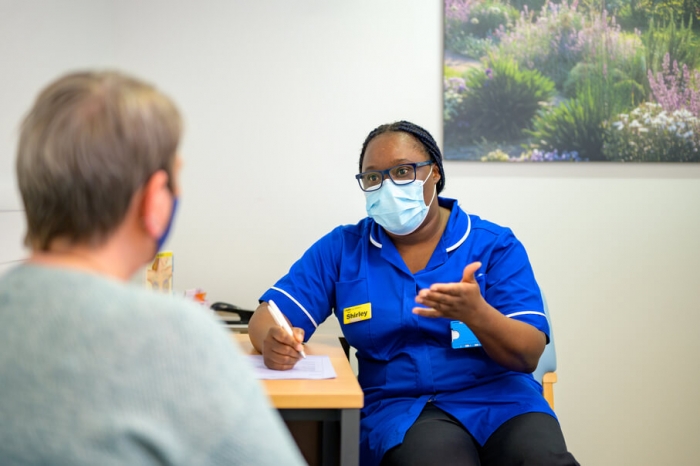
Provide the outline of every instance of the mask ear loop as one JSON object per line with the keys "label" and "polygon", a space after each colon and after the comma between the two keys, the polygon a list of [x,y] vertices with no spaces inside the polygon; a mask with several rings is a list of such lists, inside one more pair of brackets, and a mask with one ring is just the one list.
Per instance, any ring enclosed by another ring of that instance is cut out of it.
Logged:
{"label": "mask ear loop", "polygon": [[433,195],[428,205],[427,206],[429,209],[432,204],[433,200],[435,199],[437,190],[436,191],[436,186],[434,186]]}
{"label": "mask ear loop", "polygon": [[[434,185],[433,195],[431,198],[430,202],[426,205],[429,209],[432,204],[432,203],[436,196],[437,190],[437,184]],[[433,165],[430,165],[431,169],[428,175],[424,181],[423,179],[423,184],[424,184],[433,172]]]}

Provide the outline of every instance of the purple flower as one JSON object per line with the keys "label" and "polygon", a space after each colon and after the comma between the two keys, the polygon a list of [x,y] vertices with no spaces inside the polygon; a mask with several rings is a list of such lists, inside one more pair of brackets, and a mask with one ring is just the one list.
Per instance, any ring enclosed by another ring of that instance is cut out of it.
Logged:
{"label": "purple flower", "polygon": [[648,77],[653,97],[663,110],[670,112],[685,109],[695,116],[700,116],[700,71],[694,70],[692,73],[684,63],[681,68],[675,59],[672,65],[670,62],[670,55],[667,53],[664,57],[662,64],[662,71],[655,74],[650,70],[648,72]]}

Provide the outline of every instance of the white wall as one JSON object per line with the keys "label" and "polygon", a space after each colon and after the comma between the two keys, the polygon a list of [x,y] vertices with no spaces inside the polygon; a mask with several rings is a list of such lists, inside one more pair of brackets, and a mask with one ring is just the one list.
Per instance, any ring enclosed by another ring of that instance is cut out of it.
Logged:
{"label": "white wall", "polygon": [[59,73],[78,67],[101,66],[113,62],[111,58],[113,41],[109,19],[112,2],[87,0],[53,1],[40,1],[0,0],[0,212],[0,275],[26,257],[27,253],[22,244],[25,224],[14,172],[14,158],[20,121],[28,109],[38,90]]}
{"label": "white wall", "polygon": [[[182,206],[169,245],[176,253],[176,288],[204,287],[210,298],[253,308],[259,295],[314,241],[339,223],[354,223],[364,215],[363,197],[353,178],[363,137],[378,124],[400,119],[414,120],[441,139],[441,2],[421,0],[269,0],[265,2],[226,1],[16,1],[0,0],[0,103],[0,194],[14,192],[12,162],[17,123],[37,90],[49,79],[73,67],[112,65],[155,82],[177,101],[186,117]],[[549,302],[556,331],[560,381],[555,387],[556,407],[570,448],[583,465],[692,465],[700,454],[700,405],[694,395],[700,379],[699,307],[700,166],[587,164],[577,165],[510,165],[448,162],[446,196],[460,199],[465,209],[511,227],[526,245]],[[2,236],[1,249],[14,241]]]}

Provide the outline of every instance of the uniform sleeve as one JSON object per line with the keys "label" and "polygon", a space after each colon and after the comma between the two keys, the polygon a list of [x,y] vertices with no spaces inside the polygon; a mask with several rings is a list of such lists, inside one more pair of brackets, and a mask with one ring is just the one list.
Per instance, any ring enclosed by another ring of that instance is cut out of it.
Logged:
{"label": "uniform sleeve", "polygon": [[291,322],[293,326],[303,328],[306,342],[312,336],[316,329],[332,312],[335,299],[335,287],[338,280],[340,256],[343,249],[343,238],[341,229],[337,228],[322,238],[309,248],[299,260],[293,264],[288,273],[262,295],[259,301],[268,301],[272,299],[282,312]]}
{"label": "uniform sleeve", "polygon": [[485,273],[485,298],[488,303],[508,317],[528,323],[545,333],[549,342],[549,327],[544,309],[541,293],[525,249],[521,242],[515,237],[510,229],[506,229],[498,238],[491,252]]}

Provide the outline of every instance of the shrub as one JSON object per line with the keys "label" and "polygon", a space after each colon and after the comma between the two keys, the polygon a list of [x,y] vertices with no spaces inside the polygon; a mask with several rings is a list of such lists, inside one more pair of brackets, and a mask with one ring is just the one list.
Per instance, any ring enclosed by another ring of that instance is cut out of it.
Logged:
{"label": "shrub", "polygon": [[469,22],[465,25],[467,32],[479,38],[492,37],[495,31],[502,27],[509,28],[517,19],[520,13],[516,9],[509,5],[500,3],[496,1],[486,1],[474,4],[470,12],[470,17]]}
{"label": "shrub", "polygon": [[469,13],[476,0],[444,0],[444,25],[445,31],[444,35],[445,43],[445,49],[462,54],[464,42],[469,35],[463,26],[469,21]]}
{"label": "shrub", "polygon": [[604,83],[600,85],[611,86],[611,91],[618,95],[619,100],[626,100],[626,105],[622,106],[621,110],[632,108],[645,100],[645,86],[639,83],[626,74],[624,70],[614,67],[601,66],[601,64],[591,64],[582,62],[572,69],[569,76],[565,82],[563,91],[566,96],[570,98],[575,98],[578,90],[584,87],[591,82],[597,82]]}
{"label": "shrub", "polygon": [[483,57],[495,42],[494,32],[501,27],[509,28],[518,16],[517,10],[509,5],[496,0],[445,0],[445,48],[453,52],[477,58]]}
{"label": "shrub", "polygon": [[573,98],[548,111],[542,111],[534,118],[532,131],[526,131],[533,139],[532,146],[538,149],[552,151],[557,150],[570,152],[575,150],[581,158],[593,161],[605,159],[602,152],[603,134],[602,123],[616,115],[634,107],[634,97],[630,92],[629,83],[622,81],[616,81],[612,71],[605,71],[605,62],[599,62],[596,69],[578,87]]}
{"label": "shrub", "polygon": [[549,0],[510,0],[510,5],[514,7],[516,10],[521,11],[528,9],[531,11],[536,12],[540,11],[545,5]]}
{"label": "shrub", "polygon": [[573,98],[577,89],[584,85],[587,80],[605,81],[606,85],[612,86],[616,92],[629,97],[629,108],[636,106],[648,95],[646,70],[643,47],[637,34],[624,33],[615,22],[614,18],[608,19],[607,12],[595,17],[589,26],[583,29],[579,35],[582,46],[582,60],[572,69],[563,85],[564,94]]}
{"label": "shrub", "polygon": [[443,122],[448,123],[456,119],[460,116],[460,111],[466,90],[466,86],[463,78],[459,77],[444,78],[443,99]]}
{"label": "shrub", "polygon": [[469,35],[465,37],[462,46],[462,50],[460,53],[471,58],[480,59],[488,55],[493,48],[495,43],[493,37],[480,38]]}
{"label": "shrub", "polygon": [[578,35],[585,25],[584,15],[577,11],[575,2],[571,4],[564,0],[561,4],[547,3],[536,17],[528,9],[524,9],[514,27],[508,31],[502,27],[498,32],[500,43],[497,49],[497,54],[511,57],[516,60],[521,67],[529,69],[535,69],[554,81],[557,88],[561,88],[569,72],[582,58],[583,44]]}
{"label": "shrub", "polygon": [[468,71],[465,80],[467,90],[462,103],[461,116],[468,125],[468,136],[474,140],[482,138],[503,141],[521,136],[522,129],[529,127],[532,119],[542,104],[552,98],[555,84],[535,70],[521,70],[511,58],[491,58],[486,61],[488,69],[475,68]]}
{"label": "shrub", "polygon": [[653,0],[631,0],[622,4],[616,12],[616,16],[622,27],[628,30],[638,29],[640,30],[646,27],[651,19],[653,18]]}
{"label": "shrub", "polygon": [[628,114],[621,114],[604,125],[605,129],[603,151],[607,159],[615,161],[632,162],[700,162],[700,120],[685,109],[668,112],[658,104],[650,103],[645,103]]}
{"label": "shrub", "polygon": [[614,0],[618,4],[613,8],[620,23],[626,30],[641,29],[647,28],[650,20],[658,22],[667,22],[675,18],[686,22],[693,20],[697,21],[700,17],[700,9],[696,0]]}
{"label": "shrub", "polygon": [[646,58],[647,68],[655,72],[661,71],[666,54],[670,56],[670,61],[687,65],[691,69],[695,69],[700,63],[700,43],[692,28],[692,19],[685,23],[681,20],[680,27],[676,27],[676,22],[672,19],[663,26],[657,26],[657,22],[651,19],[648,30],[642,36],[642,40],[646,48]]}
{"label": "shrub", "polygon": [[534,140],[532,145],[536,149],[547,151],[553,151],[576,152],[582,158],[592,161],[605,160],[602,151],[602,123],[607,117],[607,111],[590,87],[578,93],[576,98],[561,103],[557,106],[547,111],[543,111],[534,118],[532,131],[526,131]]}

